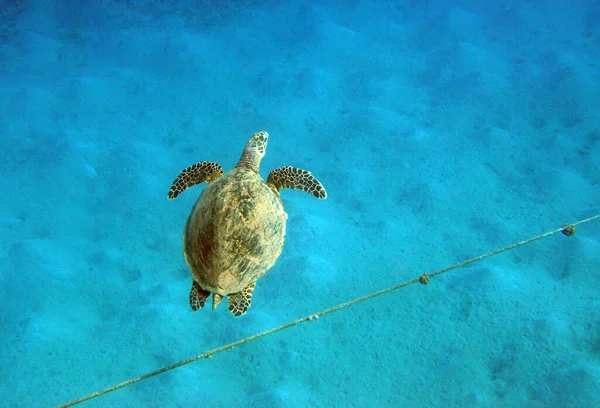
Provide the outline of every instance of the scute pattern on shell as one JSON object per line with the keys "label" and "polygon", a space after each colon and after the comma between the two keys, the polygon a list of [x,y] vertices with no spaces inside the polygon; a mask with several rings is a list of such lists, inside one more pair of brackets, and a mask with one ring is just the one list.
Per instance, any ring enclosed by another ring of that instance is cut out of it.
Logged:
{"label": "scute pattern on shell", "polygon": [[281,252],[284,242],[287,217],[278,194],[269,187],[257,173],[241,168],[236,168],[208,185],[194,207],[188,219],[184,235],[184,253],[194,278],[204,290],[225,295],[240,292],[265,274],[273,265]]}

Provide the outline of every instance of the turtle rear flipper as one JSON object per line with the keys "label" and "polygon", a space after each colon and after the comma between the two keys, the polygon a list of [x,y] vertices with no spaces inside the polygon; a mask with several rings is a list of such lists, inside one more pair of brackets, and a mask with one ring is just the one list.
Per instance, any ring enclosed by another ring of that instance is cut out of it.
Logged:
{"label": "turtle rear flipper", "polygon": [[168,193],[168,198],[173,199],[175,198],[188,188],[204,182],[209,182],[223,175],[222,167],[218,164],[213,162],[204,161],[195,164],[181,171],[177,178],[174,181]]}
{"label": "turtle rear flipper", "polygon": [[267,179],[267,184],[273,187],[278,191],[284,188],[290,188],[303,191],[311,194],[317,198],[321,199],[325,199],[327,195],[326,191],[322,185],[309,171],[289,166],[285,166],[274,170],[270,173]]}
{"label": "turtle rear flipper", "polygon": [[201,288],[199,284],[195,281],[193,281],[192,288],[189,296],[190,306],[193,311],[196,311],[204,307],[208,297],[209,297],[211,293]]}
{"label": "turtle rear flipper", "polygon": [[251,304],[251,299],[253,291],[255,287],[256,283],[252,283],[247,287],[240,292],[233,294],[228,294],[228,308],[235,317],[239,317],[246,313]]}

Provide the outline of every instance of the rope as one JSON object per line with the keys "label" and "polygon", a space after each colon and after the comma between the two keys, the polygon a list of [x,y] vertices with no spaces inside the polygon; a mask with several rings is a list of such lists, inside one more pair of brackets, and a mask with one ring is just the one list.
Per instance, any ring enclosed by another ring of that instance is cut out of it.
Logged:
{"label": "rope", "polygon": [[244,344],[303,323],[307,321],[313,321],[320,317],[396,290],[416,283],[427,284],[430,278],[504,252],[533,242],[560,232],[569,237],[574,235],[577,226],[600,218],[600,214],[570,224],[565,224],[560,227],[542,234],[526,239],[510,245],[429,273],[423,273],[418,277],[369,294],[298,319],[279,326],[253,335],[226,345],[213,349],[157,370],[98,391],[61,405],[55,408],[63,408],[70,407],[146,379],[189,364],[202,359],[211,358],[212,356]]}

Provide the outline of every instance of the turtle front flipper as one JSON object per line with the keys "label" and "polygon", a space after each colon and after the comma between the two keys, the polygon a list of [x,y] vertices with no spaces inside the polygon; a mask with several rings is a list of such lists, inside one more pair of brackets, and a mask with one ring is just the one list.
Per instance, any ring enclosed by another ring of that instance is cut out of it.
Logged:
{"label": "turtle front flipper", "polygon": [[209,182],[223,175],[222,167],[219,164],[212,162],[203,161],[190,166],[182,171],[174,181],[168,193],[168,198],[173,199],[175,198],[188,188],[204,182]]}
{"label": "turtle front flipper", "polygon": [[193,281],[192,288],[189,297],[190,304],[192,311],[196,311],[204,307],[207,300],[211,293],[201,288],[199,284],[195,281]]}
{"label": "turtle front flipper", "polygon": [[251,299],[253,291],[255,287],[256,283],[252,283],[247,287],[240,292],[233,294],[228,294],[228,308],[235,317],[239,317],[246,313],[251,304]]}
{"label": "turtle front flipper", "polygon": [[284,188],[290,188],[303,191],[311,194],[317,198],[321,199],[325,199],[327,195],[326,191],[322,185],[309,171],[289,166],[285,166],[274,170],[270,173],[267,179],[267,183],[278,191]]}

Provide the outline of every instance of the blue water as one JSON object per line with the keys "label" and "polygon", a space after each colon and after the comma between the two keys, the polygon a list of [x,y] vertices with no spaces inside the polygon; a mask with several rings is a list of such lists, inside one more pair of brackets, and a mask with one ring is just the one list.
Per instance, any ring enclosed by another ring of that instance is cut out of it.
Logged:
{"label": "blue water", "polygon": [[[600,4],[596,1],[451,1],[396,2],[380,0],[335,2],[183,1],[4,1],[0,9],[0,189],[0,406],[5,407],[45,407],[54,406],[320,310],[600,212]],[[427,286],[413,285],[83,403],[88,407],[600,407],[600,220],[580,226],[573,238],[557,235],[435,278]],[[172,202],[166,192],[181,169],[201,160],[216,161],[228,171],[235,165],[249,136],[262,128],[270,133],[269,147],[260,169],[264,178],[272,169],[289,164],[309,170],[325,185],[329,197],[323,201],[294,190],[281,191],[288,217],[288,239],[277,265],[258,282],[249,313],[236,320],[224,305],[192,313],[187,300],[192,281],[182,254],[181,237],[186,218],[203,186],[194,187]]]}

